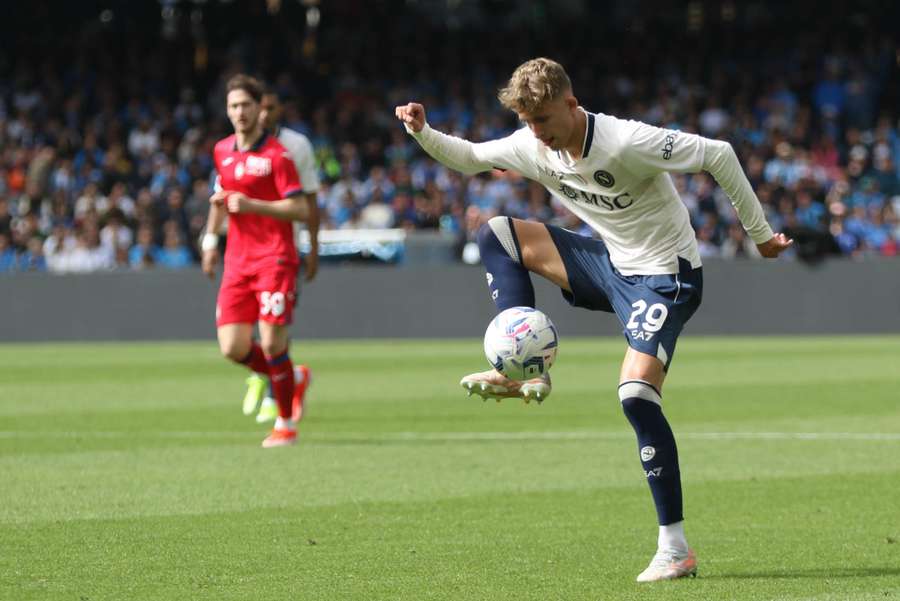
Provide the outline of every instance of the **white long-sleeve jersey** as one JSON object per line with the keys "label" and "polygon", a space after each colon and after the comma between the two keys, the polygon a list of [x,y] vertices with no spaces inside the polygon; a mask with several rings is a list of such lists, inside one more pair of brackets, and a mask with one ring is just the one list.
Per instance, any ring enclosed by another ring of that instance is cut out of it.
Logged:
{"label": "white long-sleeve jersey", "polygon": [[[283,127],[278,127],[276,131],[277,138],[290,153],[298,173],[304,193],[316,195],[319,191],[320,185],[313,147],[308,138],[299,132]],[[301,232],[306,229],[305,224],[298,222],[293,223],[295,243],[301,249]]]}
{"label": "white long-sleeve jersey", "polygon": [[514,170],[542,184],[570,210],[598,233],[608,248],[612,264],[624,275],[672,274],[678,272],[678,256],[688,260],[693,267],[700,267],[701,260],[687,210],[674,187],[668,172],[692,173],[704,170],[712,174],[731,200],[743,225],[755,243],[762,243],[772,238],[773,232],[730,144],[675,130],[667,130],[635,121],[586,112],[587,128],[581,159],[573,160],[566,151],[553,151],[538,140],[526,127],[504,138],[481,143],[474,143],[436,131],[427,125],[417,134],[406,128],[429,155],[449,167],[469,175],[495,168]]}
{"label": "white long-sleeve jersey", "polygon": [[303,192],[307,194],[318,192],[320,186],[313,148],[308,138],[299,132],[280,126],[275,133],[278,139],[290,152],[302,184]]}

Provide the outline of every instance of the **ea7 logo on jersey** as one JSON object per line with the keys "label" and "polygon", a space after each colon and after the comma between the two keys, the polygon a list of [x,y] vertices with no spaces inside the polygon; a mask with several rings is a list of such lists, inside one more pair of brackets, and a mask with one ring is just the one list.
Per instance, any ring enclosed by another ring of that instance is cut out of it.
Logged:
{"label": "ea7 logo on jersey", "polygon": [[664,145],[662,149],[662,155],[665,161],[671,158],[674,147],[674,144],[677,138],[678,132],[673,132],[667,135],[664,141]]}
{"label": "ea7 logo on jersey", "polygon": [[245,163],[245,167],[247,175],[260,176],[267,176],[271,173],[272,169],[271,159],[269,157],[253,156],[248,156]]}

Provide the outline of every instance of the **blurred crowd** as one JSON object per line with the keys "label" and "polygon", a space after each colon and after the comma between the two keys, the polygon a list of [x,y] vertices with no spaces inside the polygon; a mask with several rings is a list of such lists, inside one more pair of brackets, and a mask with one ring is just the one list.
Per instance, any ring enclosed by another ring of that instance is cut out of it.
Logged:
{"label": "blurred crowd", "polygon": [[[900,151],[897,42],[870,22],[831,20],[807,35],[742,10],[693,24],[690,13],[647,22],[619,6],[606,35],[598,36],[566,20],[586,15],[545,16],[541,26],[518,20],[498,29],[491,13],[465,14],[456,22],[428,20],[411,9],[398,17],[382,7],[360,19],[365,3],[340,2],[316,30],[252,5],[235,19],[236,6],[172,4],[171,14],[148,27],[142,15],[104,13],[97,21],[85,18],[55,35],[54,51],[47,51],[39,34],[15,34],[6,41],[16,56],[0,64],[0,272],[184,268],[198,261],[196,240],[205,223],[212,177],[211,149],[216,141],[231,132],[224,114],[224,80],[241,70],[262,76],[286,101],[285,125],[307,135],[313,144],[323,183],[319,194],[324,229],[399,228],[442,231],[458,237],[461,249],[482,223],[495,214],[538,220],[582,231],[584,227],[540,186],[507,171],[464,177],[429,160],[393,118],[393,106],[413,99],[424,103],[432,126],[477,142],[509,134],[519,125],[493,97],[518,62],[543,53],[567,65],[579,100],[588,109],[728,140],[733,144],[774,228],[798,238],[800,255],[896,256],[900,242]],[[727,198],[707,173],[673,176],[706,257],[756,256]]]}

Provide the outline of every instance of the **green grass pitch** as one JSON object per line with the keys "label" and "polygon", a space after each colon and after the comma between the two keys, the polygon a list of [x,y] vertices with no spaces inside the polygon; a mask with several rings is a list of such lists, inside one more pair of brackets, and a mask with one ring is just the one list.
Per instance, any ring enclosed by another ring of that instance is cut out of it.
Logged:
{"label": "green grass pitch", "polygon": [[416,600],[865,600],[900,599],[900,337],[804,338],[683,338],[664,392],[664,407],[678,438],[685,492],[686,531],[699,559],[699,578],[644,586],[633,582],[655,551],[655,514],[637,457],[636,443],[614,392],[623,340],[563,338],[554,372],[554,393],[542,406],[468,399],[456,383],[462,374],[485,367],[479,341],[296,342],[292,354],[312,366],[314,379],[298,446],[263,451],[264,429],[239,413],[245,372],[219,358],[215,343],[0,345],[0,600]]}

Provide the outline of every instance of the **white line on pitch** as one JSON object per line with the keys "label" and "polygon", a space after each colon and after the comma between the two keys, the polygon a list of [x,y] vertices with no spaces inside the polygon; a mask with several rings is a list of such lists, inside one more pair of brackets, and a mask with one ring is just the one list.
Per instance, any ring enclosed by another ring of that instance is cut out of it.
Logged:
{"label": "white line on pitch", "polygon": [[[586,440],[631,439],[634,435],[630,432],[576,431],[533,432],[406,432],[367,433],[361,432],[304,432],[302,438],[306,440],[326,442],[333,441],[455,441]],[[676,433],[677,439],[720,440],[759,440],[900,441],[900,433],[853,432],[686,432]],[[0,439],[29,438],[165,438],[235,438],[240,439],[259,436],[259,432],[211,431],[53,431],[43,430],[39,431],[0,431]]]}

